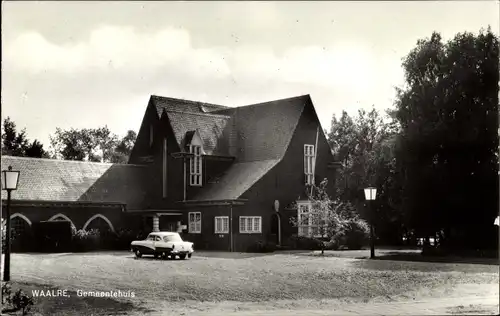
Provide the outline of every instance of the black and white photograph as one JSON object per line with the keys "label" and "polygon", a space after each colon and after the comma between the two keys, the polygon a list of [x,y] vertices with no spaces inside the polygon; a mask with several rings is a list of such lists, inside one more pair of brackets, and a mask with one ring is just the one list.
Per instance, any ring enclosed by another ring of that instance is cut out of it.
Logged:
{"label": "black and white photograph", "polygon": [[1,156],[1,259],[2,315],[185,315],[299,316],[314,315],[499,315],[499,178],[499,76],[500,1],[2,1]]}

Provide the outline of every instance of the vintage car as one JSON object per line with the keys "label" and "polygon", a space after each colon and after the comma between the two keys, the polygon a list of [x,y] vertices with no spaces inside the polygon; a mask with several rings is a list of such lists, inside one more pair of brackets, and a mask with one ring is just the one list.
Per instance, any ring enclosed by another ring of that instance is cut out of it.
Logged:
{"label": "vintage car", "polygon": [[167,258],[173,259],[177,256],[181,259],[191,258],[194,251],[194,244],[191,242],[183,241],[179,234],[175,232],[153,232],[149,234],[145,240],[139,240],[131,242],[131,251],[135,253],[136,258],[140,258],[144,255],[152,255],[156,258],[169,259]]}

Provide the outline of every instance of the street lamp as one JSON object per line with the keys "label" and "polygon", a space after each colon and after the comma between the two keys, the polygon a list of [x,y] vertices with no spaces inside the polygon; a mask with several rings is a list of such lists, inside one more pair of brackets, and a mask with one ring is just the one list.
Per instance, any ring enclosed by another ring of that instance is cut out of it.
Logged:
{"label": "street lamp", "polygon": [[19,171],[13,171],[10,165],[7,170],[2,170],[2,189],[7,191],[7,196],[6,219],[6,244],[4,266],[4,275],[3,277],[5,282],[10,281],[10,262],[11,240],[11,230],[10,209],[11,195],[11,191],[17,189],[19,178]]}
{"label": "street lamp", "polygon": [[374,203],[369,201],[374,201],[376,198],[377,189],[374,187],[369,187],[364,189],[365,197],[365,198],[368,202],[369,206],[370,230],[370,257],[372,260],[375,256],[374,243],[374,237],[373,220],[374,216],[372,207],[371,204]]}

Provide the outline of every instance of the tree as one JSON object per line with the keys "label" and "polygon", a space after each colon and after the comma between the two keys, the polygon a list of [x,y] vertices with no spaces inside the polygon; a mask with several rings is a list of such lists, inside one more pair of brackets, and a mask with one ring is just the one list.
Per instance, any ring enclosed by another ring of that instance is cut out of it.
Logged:
{"label": "tree", "polygon": [[127,163],[129,157],[135,143],[137,136],[136,132],[132,130],[129,130],[125,136],[118,143],[116,146],[111,158],[111,162],[116,163]]}
{"label": "tree", "polygon": [[26,132],[24,128],[21,132],[17,132],[16,124],[8,117],[4,119],[3,125],[2,144],[2,153],[15,156],[24,156],[24,153],[28,145],[28,141],[26,137]]}
{"label": "tree", "polygon": [[27,138],[25,129],[21,130],[21,132],[17,132],[16,124],[9,117],[5,118],[3,123],[2,144],[2,154],[5,155],[42,158],[49,158],[48,154],[43,148],[43,146],[36,138],[31,144]]}
{"label": "tree", "polygon": [[51,147],[52,147],[54,158],[61,158],[65,160],[84,160],[86,157],[86,152],[83,143],[81,139],[81,135],[80,131],[73,128],[67,131],[63,131],[61,128],[56,128],[55,136],[50,136]]}
{"label": "tree", "polygon": [[498,212],[498,104],[499,58],[498,39],[489,29],[480,31],[478,35],[470,33],[460,33],[444,44],[439,33],[434,32],[430,38],[419,40],[416,47],[404,58],[405,86],[397,90],[396,108],[393,114],[401,129],[396,148],[397,168],[402,177],[401,194],[401,209],[405,217],[406,226],[424,238],[439,232],[450,248],[457,247],[480,248],[492,245],[498,238],[494,238],[494,229],[491,224]]}
{"label": "tree", "polygon": [[[331,128],[328,138],[333,150],[336,160],[342,163],[342,168],[338,170],[336,180],[337,197],[344,201],[348,201],[357,206],[358,212],[365,218],[374,217],[375,230],[384,242],[391,243],[398,243],[401,239],[401,220],[398,212],[399,202],[398,198],[399,178],[395,172],[396,165],[394,156],[398,129],[391,117],[384,117],[373,107],[369,112],[362,109],[358,110],[358,115],[354,118],[344,111],[339,121],[333,116]],[[377,198],[372,209],[375,214],[368,214],[364,211],[366,208],[363,190],[368,184],[377,187],[378,191]]]}
{"label": "tree", "polygon": [[48,152],[44,150],[43,145],[39,141],[35,139],[31,144],[29,144],[25,150],[25,157],[44,158],[50,158],[50,156]]}
{"label": "tree", "polygon": [[81,160],[101,162],[126,163],[136,138],[136,133],[133,131],[128,131],[125,137],[119,141],[117,136],[111,132],[107,126],[103,127],[91,129],[90,128],[78,129],[72,128],[68,130],[56,129],[55,135],[50,137],[51,141],[51,145],[55,156],[67,160]]}
{"label": "tree", "polygon": [[[360,230],[363,239],[368,234],[368,224],[358,216],[350,202],[342,201],[339,199],[334,200],[328,195],[327,190],[328,181],[324,178],[318,186],[312,184],[313,190],[306,189],[306,195],[310,204],[310,208],[299,210],[299,216],[290,218],[290,221],[292,225],[301,229],[301,227],[313,227],[309,232],[310,237],[318,237],[329,240],[338,240],[341,238],[349,238],[353,237],[352,232]],[[292,207],[296,209],[301,206],[295,202]],[[348,244],[352,244],[352,240],[347,240]],[[324,255],[324,244],[321,251]]]}

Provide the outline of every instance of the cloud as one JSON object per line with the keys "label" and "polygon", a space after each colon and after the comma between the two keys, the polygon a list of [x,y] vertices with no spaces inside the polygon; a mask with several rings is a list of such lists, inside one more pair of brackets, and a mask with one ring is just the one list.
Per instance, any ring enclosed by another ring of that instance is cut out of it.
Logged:
{"label": "cloud", "polygon": [[270,48],[253,46],[242,46],[234,51],[230,63],[233,76],[238,79],[247,81],[264,82],[276,81],[294,84],[298,83],[315,85],[328,88],[334,87],[349,90],[373,90],[374,81],[384,70],[377,65],[375,52],[360,44],[355,45],[343,42],[339,42],[328,46],[311,46],[291,47],[279,56]]}
{"label": "cloud", "polygon": [[215,48],[208,48],[196,49],[192,47],[189,33],[184,29],[168,28],[153,34],[139,33],[134,28],[128,27],[103,26],[91,32],[88,41],[60,45],[56,45],[48,41],[41,35],[35,32],[23,33],[7,46],[4,55],[4,59],[6,67],[19,69],[31,73],[49,72],[66,73],[119,70],[148,72],[159,67],[182,67],[186,71],[201,77],[210,76],[220,77],[228,75],[229,69]]}
{"label": "cloud", "polygon": [[373,81],[381,70],[377,68],[374,56],[370,49],[360,44],[340,42],[325,46],[306,46],[290,47],[278,56],[274,50],[268,46],[250,45],[241,45],[234,47],[206,47],[196,48],[192,46],[189,32],[180,28],[166,28],[155,33],[142,33],[130,27],[103,26],[92,31],[86,41],[75,42],[62,45],[54,45],[38,33],[32,32],[22,34],[6,46],[4,57],[5,67],[9,69],[14,68],[30,73],[51,72],[66,74],[74,74],[80,72],[91,72],[95,74],[100,72],[121,71],[146,75],[152,71],[162,70],[196,79],[218,79],[230,77],[235,80],[246,82],[255,81],[264,83],[272,81],[313,84],[325,87],[337,86],[346,89],[370,89]]}

